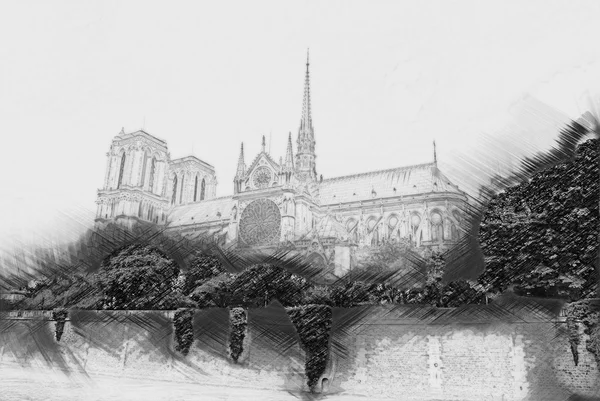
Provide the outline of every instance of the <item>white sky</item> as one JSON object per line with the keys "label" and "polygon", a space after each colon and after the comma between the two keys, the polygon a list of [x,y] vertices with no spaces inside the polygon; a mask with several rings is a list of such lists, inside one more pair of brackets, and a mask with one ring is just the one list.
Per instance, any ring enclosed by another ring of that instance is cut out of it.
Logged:
{"label": "white sky", "polygon": [[[219,181],[217,196],[231,194],[240,141],[244,141],[247,165],[260,149],[261,134],[271,138],[271,153],[277,160],[284,155],[288,131],[295,139],[301,112],[306,50],[310,46],[312,111],[316,137],[318,173],[328,177],[432,161],[432,139],[436,139],[440,164],[452,164],[459,151],[475,154],[484,137],[505,134],[507,121],[514,121],[532,101],[557,109],[550,121],[577,117],[588,108],[587,100],[597,94],[600,72],[600,1],[587,1],[303,1],[292,2],[272,1],[144,1],[49,1],[3,2],[0,6],[0,131],[3,151],[0,160],[0,208],[4,213],[0,239],[52,228],[61,213],[95,211],[96,191],[103,183],[110,140],[124,127],[127,133],[141,128],[167,141],[173,158],[194,154],[215,166]],[[550,144],[556,123],[542,124],[549,118],[538,116],[519,137],[538,130],[530,149]]]}

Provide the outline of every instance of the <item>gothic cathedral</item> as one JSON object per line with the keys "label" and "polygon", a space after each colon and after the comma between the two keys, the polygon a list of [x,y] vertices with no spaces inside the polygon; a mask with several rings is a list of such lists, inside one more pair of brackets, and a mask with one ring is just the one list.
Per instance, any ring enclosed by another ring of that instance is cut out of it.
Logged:
{"label": "gothic cathedral", "polygon": [[177,231],[189,237],[211,238],[223,245],[241,249],[248,248],[269,251],[284,247],[304,254],[310,262],[322,266],[336,276],[340,276],[357,265],[357,254],[388,241],[408,240],[418,249],[446,249],[457,243],[467,230],[464,214],[467,197],[439,171],[436,159],[429,163],[325,179],[317,174],[314,130],[311,114],[309,64],[307,57],[303,104],[295,155],[290,132],[284,159],[275,160],[266,149],[263,135],[261,151],[247,167],[242,143],[234,180],[233,195],[215,198],[217,181],[214,166],[192,156],[171,160],[166,143],[142,130],[131,133],[122,132],[114,138],[109,152],[103,189],[98,190],[96,223],[101,225],[113,221],[131,225],[140,220],[164,226],[167,232]]}

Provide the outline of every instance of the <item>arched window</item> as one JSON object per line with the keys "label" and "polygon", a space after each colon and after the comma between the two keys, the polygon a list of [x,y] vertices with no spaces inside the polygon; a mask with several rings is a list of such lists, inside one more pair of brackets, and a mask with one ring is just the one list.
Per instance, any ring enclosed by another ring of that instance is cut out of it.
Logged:
{"label": "arched window", "polygon": [[143,212],[143,207],[142,202],[140,202],[138,212],[138,217],[140,217],[141,219]]}
{"label": "arched window", "polygon": [[149,191],[152,191],[153,189],[154,179],[156,164],[156,159],[153,157],[152,159],[150,171],[149,184]]}
{"label": "arched window", "polygon": [[120,187],[122,183],[124,170],[126,158],[126,156],[124,152],[122,155],[120,167],[119,175],[118,179],[117,188],[121,188]]}
{"label": "arched window", "polygon": [[171,204],[175,204],[176,200],[177,190],[178,181],[177,183],[177,176],[175,175],[173,179],[173,190]]}
{"label": "arched window", "polygon": [[200,200],[204,200],[205,196],[205,180],[203,177],[201,184],[201,189]]}
{"label": "arched window", "polygon": [[147,163],[147,155],[146,151],[144,151],[143,156],[142,173],[141,177],[141,181],[140,186],[143,188],[145,186],[145,182]]}
{"label": "arched window", "polygon": [[[460,236],[460,234],[458,228],[454,222],[452,222],[451,225],[451,238],[454,240],[459,240]],[[458,223],[459,227],[461,223],[461,216],[459,212],[457,211],[452,212],[454,218]]]}
{"label": "arched window", "polygon": [[179,203],[182,204],[183,202],[184,184],[185,175],[182,175],[181,183],[180,194],[180,199]]}
{"label": "arched window", "polygon": [[443,219],[440,213],[436,211],[431,214],[431,231],[432,241],[439,242],[443,242]]}
{"label": "arched window", "polygon": [[196,175],[195,179],[194,188],[194,192],[193,201],[196,202],[197,198],[198,181],[198,176]]}

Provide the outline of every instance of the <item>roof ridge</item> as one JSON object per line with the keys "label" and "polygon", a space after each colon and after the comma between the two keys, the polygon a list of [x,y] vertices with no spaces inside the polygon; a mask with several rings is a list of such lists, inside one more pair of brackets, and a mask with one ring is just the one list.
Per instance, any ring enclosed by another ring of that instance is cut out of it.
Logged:
{"label": "roof ridge", "polygon": [[275,165],[279,167],[281,167],[270,155],[269,153],[265,151],[260,151],[249,166],[246,171],[246,173],[250,172],[255,166],[258,162],[259,158],[264,154],[269,161]]}
{"label": "roof ridge", "polygon": [[175,206],[172,210],[174,210],[180,208],[182,209],[186,207],[195,206],[206,203],[219,200],[223,200],[227,198],[233,198],[234,195],[227,195],[225,196],[224,196],[208,199],[203,200],[198,202],[194,202],[186,204],[180,204]]}
{"label": "roof ridge", "polygon": [[380,170],[376,170],[368,172],[335,177],[324,179],[323,182],[328,181],[332,181],[340,179],[354,178],[359,177],[366,176],[371,174],[375,174],[387,172],[406,170],[416,168],[429,166],[434,167],[436,163],[430,162],[424,163],[419,164],[393,168],[386,169]]}

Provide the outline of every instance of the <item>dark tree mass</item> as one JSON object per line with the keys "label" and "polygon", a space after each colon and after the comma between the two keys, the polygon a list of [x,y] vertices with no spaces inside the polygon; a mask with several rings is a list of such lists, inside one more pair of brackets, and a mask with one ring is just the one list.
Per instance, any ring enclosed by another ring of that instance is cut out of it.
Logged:
{"label": "dark tree mass", "polygon": [[480,227],[480,245],[485,256],[486,268],[479,280],[490,292],[500,293],[512,285],[515,291],[525,295],[545,297],[561,297],[573,300],[594,296],[598,279],[597,269],[598,253],[599,181],[598,140],[592,139],[581,145],[572,160],[548,168],[538,173],[529,181],[508,189],[491,200]]}

